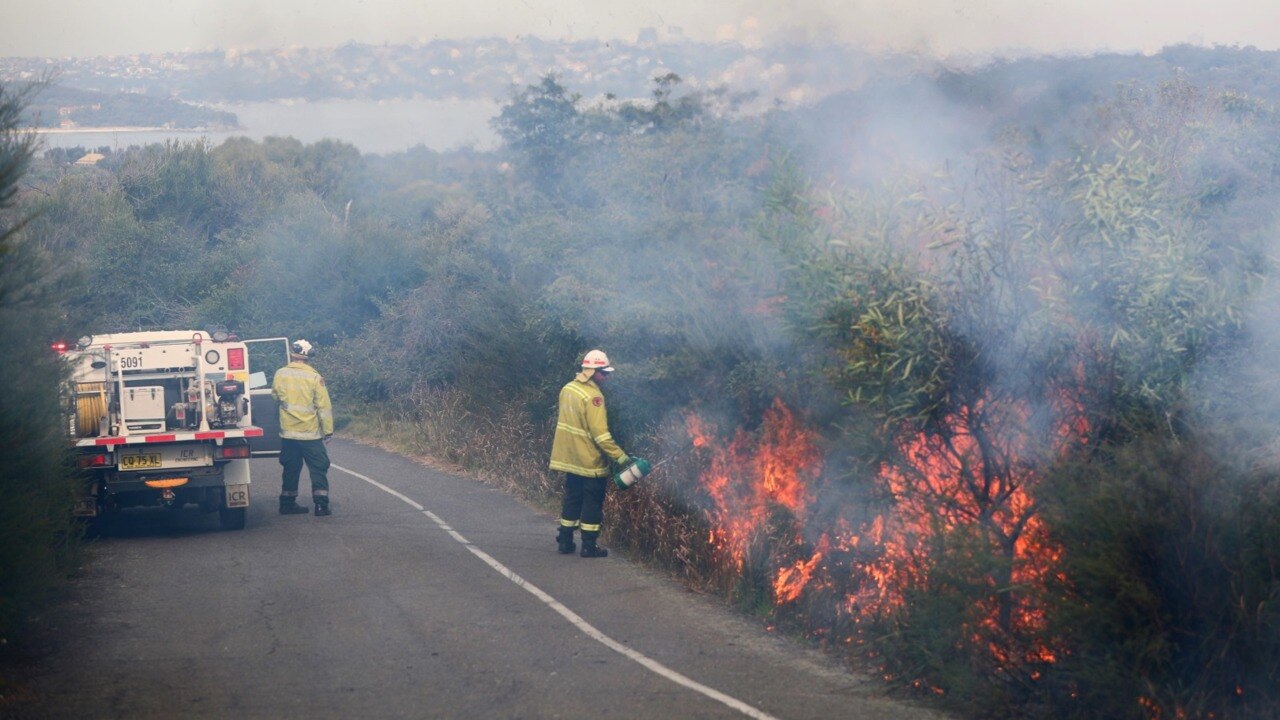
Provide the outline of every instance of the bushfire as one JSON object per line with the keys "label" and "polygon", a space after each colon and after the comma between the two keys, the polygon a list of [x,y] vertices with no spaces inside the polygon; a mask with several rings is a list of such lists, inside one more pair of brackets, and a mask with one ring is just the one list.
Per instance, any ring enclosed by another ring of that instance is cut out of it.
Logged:
{"label": "bushfire", "polygon": [[[1036,477],[1030,458],[1032,440],[1026,411],[983,399],[959,410],[929,432],[904,430],[897,441],[897,461],[884,463],[875,479],[877,495],[889,500],[872,510],[831,499],[839,496],[823,473],[824,459],[817,433],[805,427],[781,401],[775,401],[755,433],[738,430],[727,444],[713,443],[707,423],[691,414],[685,424],[695,446],[710,454],[699,484],[705,496],[710,543],[723,565],[736,574],[766,572],[775,606],[793,605],[811,616],[835,617],[838,624],[852,629],[868,619],[884,618],[900,609],[912,592],[927,589],[941,541],[963,537],[985,543],[1001,570],[975,580],[990,589],[972,608],[968,629],[972,642],[1001,664],[1053,663],[1057,651],[1036,638],[1046,619],[1030,591],[1054,573],[1061,553],[1048,540],[1033,497]],[[1082,421],[1075,417],[1057,428],[1062,440],[1051,452],[1060,452],[1082,433]],[[859,642],[855,629],[836,641]],[[831,627],[814,627],[812,631],[830,638]]]}
{"label": "bushfire", "polygon": [[[783,508],[802,522],[809,502],[808,489],[817,483],[822,467],[821,457],[812,433],[799,426],[788,409],[778,401],[774,406],[766,412],[764,424],[758,438],[740,430],[726,447],[714,450],[709,469],[702,476],[700,484],[711,500],[709,511],[711,522],[710,541],[726,563],[738,570],[743,568],[749,546],[766,523],[773,508]],[[711,446],[706,425],[696,415],[689,415],[687,426],[695,447]]]}

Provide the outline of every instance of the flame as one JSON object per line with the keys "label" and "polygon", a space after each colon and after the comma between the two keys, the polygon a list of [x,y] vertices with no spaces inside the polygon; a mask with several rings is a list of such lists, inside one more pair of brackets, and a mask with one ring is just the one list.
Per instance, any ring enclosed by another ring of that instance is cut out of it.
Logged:
{"label": "flame", "polygon": [[[904,426],[897,441],[899,461],[881,466],[878,479],[893,501],[888,509],[860,520],[840,507],[833,517],[827,504],[822,526],[811,527],[823,490],[823,461],[816,432],[805,427],[779,399],[772,403],[755,434],[738,429],[727,444],[715,442],[713,430],[695,414],[686,415],[686,428],[695,447],[710,455],[699,485],[706,498],[707,542],[734,585],[747,567],[768,572],[775,604],[781,607],[811,594],[831,601],[838,618],[854,627],[868,619],[885,618],[901,609],[912,590],[927,589],[934,561],[929,550],[938,534],[962,530],[983,537],[1010,560],[1008,576],[988,579],[991,595],[973,607],[967,631],[975,647],[983,648],[1001,666],[1025,663],[1033,666],[1027,677],[1039,678],[1038,666],[1055,662],[1062,651],[1035,637],[1048,625],[1045,610],[1035,604],[1035,594],[1018,590],[1039,587],[1056,574],[1062,550],[1053,544],[1037,511],[1035,458],[1066,452],[1089,438],[1082,407],[1065,395],[1050,407],[1058,421],[1050,447],[1037,453],[1031,414],[1023,405],[986,398],[960,408],[926,433]],[[830,638],[846,644],[862,641],[849,634]],[[817,628],[814,636],[829,634],[832,628]]]}
{"label": "flame", "polygon": [[706,427],[706,423],[694,413],[688,413],[686,416],[686,429],[695,447],[703,447],[710,444],[710,430]]}
{"label": "flame", "polygon": [[[801,426],[788,408],[778,400],[764,414],[762,428],[757,438],[739,429],[727,447],[714,448],[709,468],[701,477],[701,487],[710,500],[708,512],[711,528],[708,540],[730,567],[739,570],[745,565],[749,548],[774,508],[782,508],[798,519],[803,519],[811,499],[809,487],[815,483],[822,470],[821,455],[816,446],[816,434]],[[694,414],[686,416],[686,428],[696,447],[711,447],[710,434],[704,422]]]}
{"label": "flame", "polygon": [[[987,579],[993,590],[989,599],[975,607],[970,634],[975,645],[984,646],[1003,667],[1016,662],[1053,663],[1060,652],[1037,640],[1024,647],[1013,638],[1034,636],[1047,625],[1046,612],[1035,604],[1035,593],[1014,590],[1039,587],[1055,573],[1062,551],[1051,542],[1032,495],[1039,478],[1032,464],[1023,458],[1034,457],[1030,414],[1022,405],[982,399],[944,419],[933,433],[903,433],[898,443],[902,462],[882,467],[881,478],[895,499],[894,515],[900,535],[874,574],[876,581],[889,583],[882,595],[890,604],[901,601],[894,587],[909,587],[922,579],[918,576],[903,577],[900,563],[907,558],[927,567],[930,560],[923,540],[935,533],[974,527],[990,543],[994,552],[1004,554],[1011,563],[1008,577]],[[1087,424],[1078,413],[1061,414],[1051,453],[1060,453],[1087,437]]]}
{"label": "flame", "polygon": [[774,406],[766,412],[763,432],[756,458],[756,464],[762,480],[761,486],[766,497],[761,500],[774,502],[801,516],[805,513],[809,499],[807,487],[821,471],[821,459],[815,443],[815,435],[800,426],[785,406],[779,401],[775,401]]}
{"label": "flame", "polygon": [[[1162,720],[1167,717],[1173,718],[1173,720],[1184,720],[1189,717],[1189,713],[1183,708],[1179,707],[1175,707],[1167,711],[1155,699],[1145,696],[1138,697],[1138,704],[1142,709],[1144,716],[1150,720]],[[1209,713],[1206,717],[1210,718],[1214,717],[1214,713]]]}
{"label": "flame", "polygon": [[792,601],[799,597],[812,576],[815,567],[824,555],[820,552],[816,552],[807,560],[797,561],[793,566],[780,569],[774,582],[774,593],[777,604],[783,604]]}

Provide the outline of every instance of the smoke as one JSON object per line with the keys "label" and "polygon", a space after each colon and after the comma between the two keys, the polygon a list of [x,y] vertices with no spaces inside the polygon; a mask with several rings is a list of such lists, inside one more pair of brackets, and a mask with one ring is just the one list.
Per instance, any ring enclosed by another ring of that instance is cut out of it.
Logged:
{"label": "smoke", "polygon": [[[1280,353],[1280,291],[1274,273],[1280,236],[1273,227],[1265,232],[1264,249],[1257,258],[1260,289],[1250,297],[1240,316],[1240,341],[1232,345],[1229,352],[1207,358],[1194,372],[1189,383],[1198,425],[1208,430],[1203,437],[1217,438],[1216,456],[1246,474],[1273,474],[1280,469],[1280,437],[1275,430],[1280,424],[1280,380],[1276,370],[1276,358]],[[1275,207],[1275,197],[1268,207]]]}
{"label": "smoke", "polygon": [[[1036,77],[1033,65],[982,74],[939,73],[927,78],[873,80],[859,90],[792,114],[811,163],[839,186],[908,185],[883,223],[903,228],[896,232],[852,224],[834,238],[849,244],[886,240],[920,261],[916,268],[936,281],[951,336],[971,349],[974,376],[962,378],[988,388],[966,400],[982,402],[988,428],[1014,463],[1005,482],[1031,490],[1025,468],[1045,469],[1088,429],[1073,423],[1074,402],[1101,401],[1095,409],[1115,414],[1101,420],[1121,425],[1142,411],[1158,421],[1182,413],[1189,401],[1215,410],[1205,420],[1253,421],[1252,446],[1274,464],[1275,441],[1264,438],[1275,425],[1280,399],[1265,360],[1280,350],[1275,292],[1254,292],[1273,248],[1275,186],[1266,138],[1274,121],[1262,112],[1242,122],[1213,86],[1199,87],[1176,74],[1103,95],[1101,85],[1131,78],[1087,72],[1071,77]],[[824,483],[815,483],[804,510],[803,539],[814,547],[842,521],[865,521],[877,499],[866,485],[832,480],[866,473],[868,460],[827,447]],[[705,486],[698,493],[679,489],[707,513],[752,514],[752,507],[708,501]],[[1236,321],[1245,319],[1250,344],[1240,347]],[[1067,106],[1074,124],[1041,111]],[[782,331],[764,337],[810,341]],[[734,427],[731,411],[714,416]]]}
{"label": "smoke", "polygon": [[991,122],[982,109],[949,100],[935,84],[925,79],[906,80],[880,79],[859,91],[839,94],[798,113],[807,145],[812,151],[815,167],[841,182],[857,186],[872,186],[918,175],[929,175],[960,163],[990,140]]}

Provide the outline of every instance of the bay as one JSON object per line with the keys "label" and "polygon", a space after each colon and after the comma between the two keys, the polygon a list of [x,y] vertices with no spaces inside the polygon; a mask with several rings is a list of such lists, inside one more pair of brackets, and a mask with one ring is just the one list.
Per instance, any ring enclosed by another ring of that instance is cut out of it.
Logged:
{"label": "bay", "polygon": [[292,137],[309,144],[324,139],[333,139],[350,143],[365,153],[390,154],[421,145],[440,152],[469,146],[479,150],[490,150],[498,145],[498,139],[489,127],[489,122],[500,110],[499,102],[490,100],[408,98],[378,101],[364,100],[284,101],[227,104],[216,107],[236,114],[242,128],[235,130],[180,130],[160,128],[104,128],[37,131],[45,148],[82,146],[91,150],[106,146],[116,152],[131,146],[165,142],[171,140],[185,142],[205,139],[215,146],[232,137],[244,136],[257,140],[270,136]]}

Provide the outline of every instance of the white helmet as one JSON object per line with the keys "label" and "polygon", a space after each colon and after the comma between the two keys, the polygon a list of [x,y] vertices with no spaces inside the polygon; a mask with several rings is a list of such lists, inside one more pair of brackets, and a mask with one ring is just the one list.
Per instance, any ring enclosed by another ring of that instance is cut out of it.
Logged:
{"label": "white helmet", "polygon": [[610,363],[606,355],[603,351],[597,349],[593,349],[586,354],[582,362],[582,368],[589,370],[601,370],[605,372],[613,372],[614,368],[610,366]]}
{"label": "white helmet", "polygon": [[305,357],[310,357],[313,351],[313,345],[305,339],[298,339],[291,344],[291,353]]}

